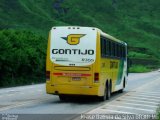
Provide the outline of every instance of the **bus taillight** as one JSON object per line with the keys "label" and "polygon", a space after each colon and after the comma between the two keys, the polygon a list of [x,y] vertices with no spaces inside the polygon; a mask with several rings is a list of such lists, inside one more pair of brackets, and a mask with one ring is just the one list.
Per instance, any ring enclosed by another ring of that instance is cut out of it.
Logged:
{"label": "bus taillight", "polygon": [[50,80],[50,71],[46,71],[46,80]]}
{"label": "bus taillight", "polygon": [[99,82],[99,73],[94,73],[94,82],[97,82],[95,83]]}

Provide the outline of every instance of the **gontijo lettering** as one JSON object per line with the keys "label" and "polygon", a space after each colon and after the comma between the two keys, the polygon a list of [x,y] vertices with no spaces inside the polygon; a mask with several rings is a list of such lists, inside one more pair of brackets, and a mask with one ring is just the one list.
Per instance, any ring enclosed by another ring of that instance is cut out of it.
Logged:
{"label": "gontijo lettering", "polygon": [[94,50],[88,49],[90,50],[86,49],[84,50],[76,49],[53,49],[52,52],[52,54],[67,54],[65,55],[69,54],[80,55],[93,55],[94,54]]}

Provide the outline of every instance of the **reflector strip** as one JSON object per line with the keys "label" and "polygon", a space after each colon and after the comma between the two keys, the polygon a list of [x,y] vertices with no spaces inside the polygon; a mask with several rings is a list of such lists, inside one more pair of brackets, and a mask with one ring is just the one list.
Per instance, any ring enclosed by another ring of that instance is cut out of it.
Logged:
{"label": "reflector strip", "polygon": [[64,75],[62,74],[64,73],[53,73],[53,75],[60,76]]}
{"label": "reflector strip", "polygon": [[86,77],[91,76],[91,74],[87,74],[75,73],[53,73],[53,75],[58,76],[66,76],[79,77]]}

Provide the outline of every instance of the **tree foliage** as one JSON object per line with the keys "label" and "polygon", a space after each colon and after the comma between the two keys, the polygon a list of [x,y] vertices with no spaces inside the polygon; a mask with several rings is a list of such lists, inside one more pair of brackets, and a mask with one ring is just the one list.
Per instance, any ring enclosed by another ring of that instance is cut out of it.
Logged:
{"label": "tree foliage", "polygon": [[45,53],[46,49],[46,45],[47,41],[43,37],[29,31],[23,31],[7,30],[3,30],[1,31],[0,32],[0,86],[5,86],[21,84],[28,84],[36,82],[40,82],[44,80],[45,56],[47,54]]}

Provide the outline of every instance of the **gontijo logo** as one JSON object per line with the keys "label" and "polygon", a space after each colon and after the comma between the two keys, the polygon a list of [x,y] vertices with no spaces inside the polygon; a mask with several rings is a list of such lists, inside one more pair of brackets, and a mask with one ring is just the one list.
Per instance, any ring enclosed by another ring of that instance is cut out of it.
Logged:
{"label": "gontijo logo", "polygon": [[80,43],[80,37],[81,39],[84,35],[85,37],[85,34],[71,34],[66,37],[62,37],[63,39],[67,41],[68,44],[72,45],[76,45]]}
{"label": "gontijo logo", "polygon": [[[83,45],[82,43],[79,49],[79,47],[77,48],[73,48],[71,47],[66,49],[64,48],[52,49],[52,54],[59,54],[63,55],[61,54],[68,55],[93,55],[95,54],[95,50],[94,49],[90,49],[84,48],[81,46]],[[70,34],[66,37],[60,37],[65,40],[66,40],[66,42],[70,45],[76,45],[80,43],[80,38],[81,38],[87,34]]]}

